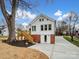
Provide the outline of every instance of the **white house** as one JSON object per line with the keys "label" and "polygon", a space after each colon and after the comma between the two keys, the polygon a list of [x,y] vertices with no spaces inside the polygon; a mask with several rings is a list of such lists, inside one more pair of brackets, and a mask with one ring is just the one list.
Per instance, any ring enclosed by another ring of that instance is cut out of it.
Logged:
{"label": "white house", "polygon": [[6,28],[2,30],[3,36],[8,36],[8,29]]}
{"label": "white house", "polygon": [[30,26],[29,30],[31,31],[31,35],[34,39],[35,42],[46,43],[55,43],[55,20],[45,15],[41,14],[38,16],[29,24]]}

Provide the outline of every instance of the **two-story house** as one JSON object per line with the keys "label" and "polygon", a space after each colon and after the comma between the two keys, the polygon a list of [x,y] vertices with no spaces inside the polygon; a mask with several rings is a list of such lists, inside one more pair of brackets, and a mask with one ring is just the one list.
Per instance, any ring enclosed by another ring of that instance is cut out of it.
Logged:
{"label": "two-story house", "polygon": [[41,14],[35,18],[29,25],[30,26],[29,30],[31,31],[31,35],[33,38],[35,42],[44,43],[53,43],[54,45],[55,41],[55,20],[45,15]]}

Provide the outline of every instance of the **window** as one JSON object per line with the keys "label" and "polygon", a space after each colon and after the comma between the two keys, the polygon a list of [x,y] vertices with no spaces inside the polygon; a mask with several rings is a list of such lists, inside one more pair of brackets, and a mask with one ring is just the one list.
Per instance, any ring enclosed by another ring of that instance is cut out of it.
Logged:
{"label": "window", "polygon": [[44,19],[39,19],[39,21],[44,21]]}
{"label": "window", "polygon": [[47,25],[45,25],[45,30],[47,30]]}
{"label": "window", "polygon": [[34,30],[32,25],[32,32]]}
{"label": "window", "polygon": [[0,35],[2,33],[1,29],[0,31]]}
{"label": "window", "polygon": [[44,19],[41,20],[44,21]]}
{"label": "window", "polygon": [[36,31],[36,26],[32,26],[32,31]]}
{"label": "window", "polygon": [[44,35],[44,41],[47,42],[47,35]]}
{"label": "window", "polygon": [[43,31],[43,25],[41,25],[41,31]]}
{"label": "window", "polygon": [[41,19],[38,20],[41,21]]}
{"label": "window", "polygon": [[51,24],[50,23],[48,27],[50,28],[47,29],[51,30],[52,28]]}
{"label": "window", "polygon": [[47,21],[49,20],[48,18]]}

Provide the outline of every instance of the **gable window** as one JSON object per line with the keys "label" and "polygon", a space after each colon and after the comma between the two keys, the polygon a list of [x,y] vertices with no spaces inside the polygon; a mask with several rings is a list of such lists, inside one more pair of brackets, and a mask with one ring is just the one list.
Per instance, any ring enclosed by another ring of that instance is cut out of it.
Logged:
{"label": "gable window", "polygon": [[49,24],[48,27],[49,30],[53,29],[52,28],[51,24]]}
{"label": "gable window", "polygon": [[48,18],[47,21],[49,20]]}
{"label": "gable window", "polygon": [[47,30],[47,25],[45,25],[45,30]]}
{"label": "gable window", "polygon": [[41,25],[41,31],[43,31],[43,25]]}
{"label": "gable window", "polygon": [[39,19],[39,21],[44,21],[44,19]]}
{"label": "gable window", "polygon": [[38,20],[41,21],[41,19]]}
{"label": "gable window", "polygon": [[32,31],[36,31],[36,26],[32,26]]}
{"label": "gable window", "polygon": [[41,20],[44,21],[44,19]]}

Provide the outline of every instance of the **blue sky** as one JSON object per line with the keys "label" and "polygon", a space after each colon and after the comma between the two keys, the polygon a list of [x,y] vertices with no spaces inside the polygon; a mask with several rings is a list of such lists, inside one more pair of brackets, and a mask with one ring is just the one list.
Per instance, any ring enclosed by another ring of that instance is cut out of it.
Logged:
{"label": "blue sky", "polygon": [[[73,11],[77,13],[79,13],[79,0],[54,0],[52,3],[48,4],[45,3],[45,0],[40,0],[39,3],[39,5],[35,8],[33,8],[33,11],[29,10],[25,12],[26,11],[22,10],[20,10],[24,12],[24,15],[26,13],[28,16],[29,14],[29,17],[26,17],[22,15],[20,15],[21,17],[20,18],[16,18],[16,23],[19,24],[26,23],[27,24],[31,22],[35,16],[40,15],[38,14],[42,13],[48,16],[57,20],[59,18],[60,18],[68,12]],[[0,24],[3,23],[2,18],[5,18],[2,16],[1,9],[0,12]],[[8,10],[9,10],[8,12],[10,12],[10,11],[9,7],[10,9],[10,6],[8,0],[7,1],[6,5]],[[31,16],[30,18],[30,14]],[[34,0],[32,0],[32,1],[33,1]]]}

